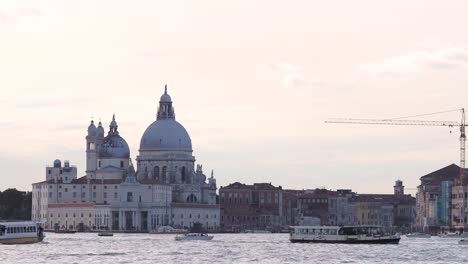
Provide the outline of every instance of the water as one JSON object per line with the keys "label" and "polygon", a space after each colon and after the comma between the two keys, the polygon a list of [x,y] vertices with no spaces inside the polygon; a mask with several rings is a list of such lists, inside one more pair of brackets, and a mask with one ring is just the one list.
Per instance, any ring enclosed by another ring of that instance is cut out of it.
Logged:
{"label": "water", "polygon": [[99,237],[94,233],[60,234],[48,233],[44,242],[28,245],[0,245],[0,263],[84,263],[88,264],[121,263],[256,263],[318,263],[322,264],[335,263],[438,263],[442,264],[457,263],[468,263],[468,245],[457,245],[458,239],[443,239],[436,237],[429,239],[410,239],[403,237],[399,245],[356,245],[334,244],[312,244],[290,243],[287,234],[216,234],[213,241],[175,241],[173,235],[127,234],[116,234],[112,237]]}

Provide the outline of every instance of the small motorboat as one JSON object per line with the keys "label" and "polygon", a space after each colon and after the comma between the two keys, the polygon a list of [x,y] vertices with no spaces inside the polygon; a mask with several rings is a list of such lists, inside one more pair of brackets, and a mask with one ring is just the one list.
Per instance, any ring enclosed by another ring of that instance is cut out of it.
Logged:
{"label": "small motorboat", "polygon": [[431,238],[431,235],[426,233],[410,233],[405,235],[407,236],[405,237],[410,238]]}
{"label": "small motorboat", "polygon": [[464,238],[462,239],[458,242],[459,243],[457,244],[468,245],[468,238]]}
{"label": "small motorboat", "polygon": [[190,234],[178,235],[175,238],[176,241],[180,241],[197,240],[211,240],[215,237],[213,236],[209,236],[208,234],[204,233],[188,233]]}
{"label": "small motorboat", "polygon": [[445,232],[438,235],[441,238],[460,238],[461,236],[462,235],[458,232]]}
{"label": "small motorboat", "polygon": [[113,236],[113,233],[109,232],[102,232],[98,233],[98,236]]}

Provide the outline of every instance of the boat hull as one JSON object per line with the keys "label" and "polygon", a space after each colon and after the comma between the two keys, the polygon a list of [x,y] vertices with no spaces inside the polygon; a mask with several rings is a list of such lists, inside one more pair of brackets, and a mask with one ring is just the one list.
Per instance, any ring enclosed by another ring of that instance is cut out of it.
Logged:
{"label": "boat hull", "polygon": [[174,239],[177,241],[205,241],[212,240],[213,238],[213,236],[208,236],[210,237],[198,238],[193,238],[177,237]]}
{"label": "boat hull", "polygon": [[0,240],[0,244],[30,244],[39,242],[43,241],[44,237],[23,237],[21,238],[12,238],[2,239]]}
{"label": "boat hull", "polygon": [[318,243],[339,244],[398,244],[400,240],[400,238],[389,238],[387,239],[383,239],[363,240],[308,240],[291,239],[289,240],[293,243]]}

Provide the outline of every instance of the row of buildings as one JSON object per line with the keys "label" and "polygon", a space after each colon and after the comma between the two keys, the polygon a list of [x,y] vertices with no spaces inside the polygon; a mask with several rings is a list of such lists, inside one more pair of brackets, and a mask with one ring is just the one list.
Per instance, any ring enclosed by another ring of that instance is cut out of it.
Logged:
{"label": "row of buildings", "polygon": [[393,194],[358,194],[349,190],[289,190],[269,183],[243,184],[237,182],[218,189],[212,170],[210,177],[205,176],[202,165],[196,164],[190,137],[185,128],[176,120],[173,103],[166,87],[159,101],[155,121],[149,125],[142,135],[135,166],[131,160],[129,146],[120,133],[117,122],[114,115],[106,133],[101,122],[96,126],[92,120],[85,137],[86,157],[86,174],[78,178],[77,168],[66,161],[55,160],[52,166],[46,167],[44,180],[32,184],[32,220],[44,222],[47,229],[104,230],[148,231],[164,225],[189,228],[197,224],[202,225],[205,230],[236,232],[248,230],[261,230],[280,231],[291,225],[379,225],[402,228],[417,227],[424,230],[457,227],[464,227],[468,221],[466,208],[468,196],[467,179],[460,181],[460,168],[453,164],[422,177],[416,198],[404,193],[402,181],[396,181]]}
{"label": "row of buildings", "polygon": [[276,187],[268,183],[261,183],[248,185],[237,182],[220,188],[219,193],[221,216],[220,228],[228,232],[241,232],[249,230],[267,230],[275,232],[283,230],[292,225],[379,225],[387,227],[395,227],[408,230],[413,226],[416,217],[415,198],[410,195],[404,193],[404,187],[401,181],[396,181],[394,188],[394,194],[358,194],[349,190],[341,190],[333,191],[325,189],[303,190],[292,190],[284,189],[280,186]]}

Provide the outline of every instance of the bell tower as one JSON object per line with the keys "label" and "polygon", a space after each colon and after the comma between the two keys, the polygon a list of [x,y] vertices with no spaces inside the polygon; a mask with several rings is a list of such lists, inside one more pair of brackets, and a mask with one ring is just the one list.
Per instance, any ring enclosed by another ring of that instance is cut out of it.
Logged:
{"label": "bell tower", "polygon": [[395,183],[394,190],[394,195],[404,195],[404,188],[403,184],[401,180],[397,180]]}
{"label": "bell tower", "polygon": [[86,138],[86,175],[91,178],[95,178],[95,174],[97,165],[97,151],[96,147],[97,135],[97,129],[95,125],[93,120],[91,120],[91,122],[89,126],[88,127],[88,132]]}

